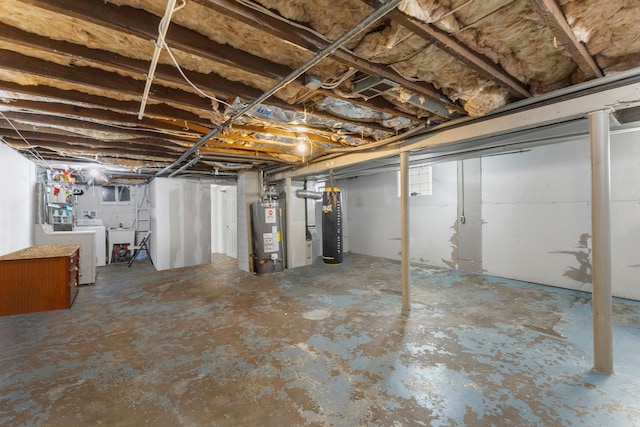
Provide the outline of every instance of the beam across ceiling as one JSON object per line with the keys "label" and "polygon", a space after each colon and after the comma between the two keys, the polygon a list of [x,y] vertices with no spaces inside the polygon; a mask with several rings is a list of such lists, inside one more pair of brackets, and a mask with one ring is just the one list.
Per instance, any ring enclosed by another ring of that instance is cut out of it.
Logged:
{"label": "beam across ceiling", "polygon": [[[427,153],[432,149],[438,149],[442,154],[447,145],[456,144],[458,151],[463,143],[471,150],[476,141],[538,127],[583,118],[591,112],[603,109],[619,108],[640,103],[640,77],[636,76],[630,83],[612,83],[613,87],[606,87],[585,89],[567,96],[568,98],[550,104],[547,100],[540,100],[538,106],[534,103],[516,111],[504,111],[481,119],[477,119],[432,129],[424,135],[414,136],[406,140],[400,147],[344,155],[338,158],[327,160],[319,159],[310,165],[291,170],[273,173],[268,177],[272,182],[289,178],[298,178],[325,173],[330,170],[351,166],[356,164],[399,155],[402,151]],[[512,108],[518,108],[517,102]],[[508,143],[508,137],[503,142]]]}
{"label": "beam across ceiling", "polygon": [[201,132],[190,131],[184,124],[174,120],[170,121],[146,117],[140,120],[130,114],[126,114],[113,111],[77,106],[55,102],[48,102],[25,100],[13,100],[0,105],[0,111],[28,112],[35,115],[39,113],[49,115],[53,117],[63,117],[92,122],[132,128],[134,127],[152,132],[157,132],[159,137],[164,134],[180,134],[197,138]]}

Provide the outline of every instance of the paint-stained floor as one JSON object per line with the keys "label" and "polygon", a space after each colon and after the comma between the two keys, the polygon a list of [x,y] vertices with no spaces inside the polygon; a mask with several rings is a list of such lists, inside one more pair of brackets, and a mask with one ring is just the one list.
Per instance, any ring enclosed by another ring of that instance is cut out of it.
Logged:
{"label": "paint-stained floor", "polygon": [[147,261],[136,261],[130,269],[124,263],[100,268],[96,285],[82,287],[72,309],[0,317],[0,425],[11,426],[471,426],[640,426],[640,302],[614,299],[615,376],[593,374],[590,294],[419,266],[412,267],[412,310],[407,316],[400,313],[400,266],[393,261],[349,254],[341,266],[315,265],[265,276],[254,276],[237,270],[227,257],[215,257],[212,265],[156,272]]}

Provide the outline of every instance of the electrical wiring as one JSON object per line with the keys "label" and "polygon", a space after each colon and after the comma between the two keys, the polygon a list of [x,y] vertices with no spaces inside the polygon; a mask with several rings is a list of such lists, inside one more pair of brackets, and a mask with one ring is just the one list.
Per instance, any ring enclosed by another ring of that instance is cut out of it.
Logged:
{"label": "electrical wiring", "polygon": [[[41,156],[33,145],[29,143],[29,142],[15,126],[9,118],[7,118],[3,111],[0,111],[0,114],[7,122],[18,135],[25,143],[29,147],[28,149],[33,155],[35,157],[46,165],[47,168],[54,170],[52,166]],[[4,139],[1,140],[8,145]]]}
{"label": "electrical wiring", "polygon": [[350,67],[348,71],[346,72],[335,81],[330,83],[324,83],[320,86],[324,89],[334,89],[344,82],[346,80],[357,73],[358,70],[355,69]]}
{"label": "electrical wiring", "polygon": [[459,33],[475,26],[484,20],[488,18],[499,11],[505,7],[505,5],[502,5],[492,10],[481,17],[461,28],[457,30],[453,33],[451,34],[457,34]]}
{"label": "electrical wiring", "polygon": [[[174,65],[180,74],[187,83],[195,90],[200,94],[206,98],[207,98],[231,108],[231,105],[213,96],[206,93],[196,85],[187,77],[182,68],[179,64],[172,51],[166,42],[166,39],[163,37],[159,37],[158,42],[161,48],[164,48],[167,52]],[[163,17],[159,24],[158,29],[159,34],[162,34],[162,29],[165,24],[166,17]],[[172,13],[176,12],[183,8],[187,4],[186,0],[183,0],[182,4],[178,7],[174,8]]]}
{"label": "electrical wiring", "polygon": [[173,54],[171,50],[165,41],[163,41],[163,46],[169,55],[169,56],[177,69],[186,82],[201,95],[216,102],[224,105],[231,108],[231,104],[230,104],[215,97],[206,93],[195,85],[186,75],[176,59]]}
{"label": "electrical wiring", "polygon": [[442,15],[436,19],[429,22],[429,24],[432,24],[442,20],[443,19],[455,13],[466,6],[475,1],[476,0],[468,0],[467,2]]}

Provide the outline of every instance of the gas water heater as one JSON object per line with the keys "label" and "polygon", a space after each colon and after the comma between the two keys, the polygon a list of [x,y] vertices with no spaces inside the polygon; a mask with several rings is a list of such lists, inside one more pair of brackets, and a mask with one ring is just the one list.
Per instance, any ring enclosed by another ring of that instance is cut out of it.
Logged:
{"label": "gas water heater", "polygon": [[281,212],[279,208],[277,200],[259,200],[252,203],[251,208],[252,238],[253,254],[252,253],[253,269],[254,273],[261,274],[277,272],[281,272],[284,268],[281,226]]}

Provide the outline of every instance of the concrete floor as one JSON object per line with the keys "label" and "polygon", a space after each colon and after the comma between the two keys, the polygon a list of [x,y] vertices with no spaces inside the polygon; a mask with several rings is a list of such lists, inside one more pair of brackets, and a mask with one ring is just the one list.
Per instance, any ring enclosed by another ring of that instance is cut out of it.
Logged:
{"label": "concrete floor", "polygon": [[640,302],[614,300],[615,376],[603,376],[592,373],[591,295],[484,276],[470,275],[417,266],[412,269],[412,312],[407,316],[400,314],[399,264],[386,260],[349,254],[341,266],[316,265],[261,277],[238,271],[231,260],[218,256],[211,265],[155,273],[148,261],[137,261],[130,269],[123,263],[100,268],[97,285],[82,287],[71,310],[0,317],[0,426],[89,426],[102,425],[137,426],[549,426],[640,426]]}

